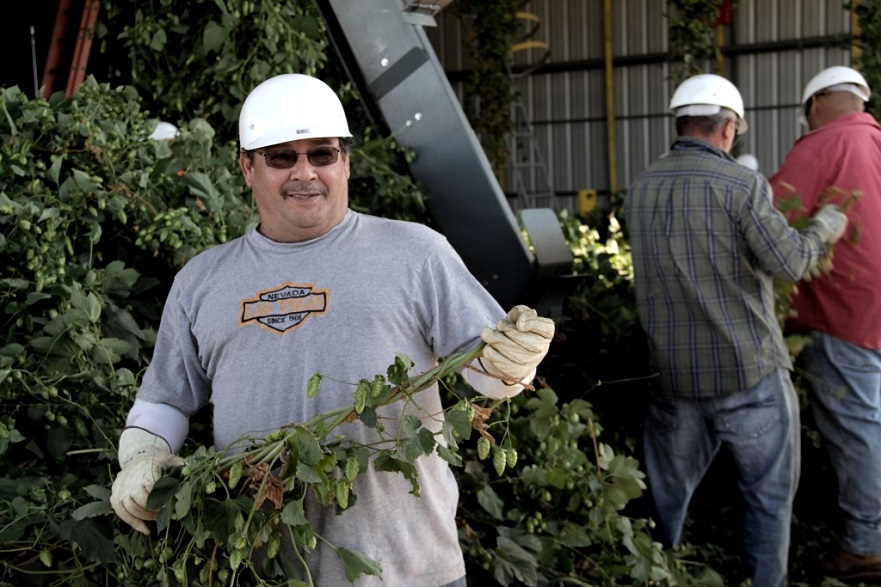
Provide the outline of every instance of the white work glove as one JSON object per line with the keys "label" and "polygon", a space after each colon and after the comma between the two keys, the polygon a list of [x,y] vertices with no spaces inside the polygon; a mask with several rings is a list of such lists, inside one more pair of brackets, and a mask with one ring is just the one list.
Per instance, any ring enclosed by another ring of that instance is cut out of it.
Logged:
{"label": "white work glove", "polygon": [[168,443],[162,438],[140,428],[126,428],[120,436],[118,455],[122,469],[113,482],[110,500],[112,508],[119,518],[141,533],[149,535],[149,530],[144,522],[158,518],[159,511],[147,509],[147,499],[156,482],[166,470],[184,464],[183,459],[171,453]]}
{"label": "white work glove", "polygon": [[848,219],[846,215],[840,211],[836,205],[832,204],[826,204],[812,218],[809,226],[820,236],[824,243],[832,244],[839,240],[844,233],[848,223]]}
{"label": "white work glove", "polygon": [[523,305],[513,307],[504,319],[499,321],[495,330],[485,327],[480,334],[482,339],[486,344],[481,354],[480,362],[487,372],[510,384],[529,383],[525,379],[531,376],[547,353],[555,330],[554,322],[548,318],[538,316],[535,310]]}

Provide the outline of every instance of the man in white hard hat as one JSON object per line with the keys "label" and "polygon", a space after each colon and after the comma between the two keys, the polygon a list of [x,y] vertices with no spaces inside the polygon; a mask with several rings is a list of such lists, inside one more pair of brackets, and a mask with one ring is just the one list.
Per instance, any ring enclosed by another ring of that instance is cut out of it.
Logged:
{"label": "man in white hard hat", "polygon": [[[165,466],[178,464],[190,417],[211,402],[215,447],[221,451],[245,436],[255,437],[353,403],[353,382],[384,372],[401,352],[414,361],[413,374],[428,372],[444,357],[487,343],[480,360],[463,374],[479,393],[500,399],[516,395],[532,380],[554,334],[554,322],[521,305],[506,313],[472,275],[444,237],[423,225],[379,218],[355,212],[348,207],[351,135],[341,101],[330,87],[312,76],[288,74],[271,78],[252,90],[240,113],[240,168],[256,202],[261,223],[242,237],[197,255],[177,274],[165,306],[153,356],[119,441],[120,471],[113,485],[111,503],[119,517],[139,532],[150,533],[146,522],[158,516],[145,505],[149,492]],[[455,520],[459,490],[446,462],[434,451],[414,461],[422,496],[413,496],[410,482],[401,474],[370,469],[354,479],[356,503],[338,515],[333,506],[306,510],[314,529],[322,538],[306,559],[313,584],[334,587],[350,583],[335,548],[347,548],[379,563],[383,576],[361,575],[356,585],[465,586],[465,568]],[[437,386],[383,410],[382,417],[387,432],[406,414],[418,416],[429,430],[439,432],[444,415]],[[347,440],[367,446],[379,440],[378,431],[353,422],[344,428]],[[319,394],[306,399],[307,383],[316,372],[325,375]],[[299,566],[293,554],[287,563]]]}
{"label": "man in white hard hat", "polygon": [[824,192],[837,187],[842,199],[856,192],[860,194],[847,213],[856,226],[852,234],[834,246],[831,271],[799,285],[790,305],[795,312],[785,330],[810,335],[811,342],[798,356],[811,391],[809,403],[837,474],[841,527],[836,550],[825,566],[825,573],[845,581],[873,581],[881,579],[881,127],[863,107],[870,97],[870,89],[864,77],[851,67],[835,66],[823,70],[807,83],[802,98],[802,114],[809,131],[795,142],[779,170],[770,179],[776,198],[798,196],[804,209],[813,210],[824,202]]}
{"label": "man in white hard hat", "polygon": [[747,130],[741,94],[729,80],[714,74],[702,74],[686,79],[674,92],[670,104],[678,136],[670,151],[632,181],[624,203],[624,216],[632,250],[636,298],[640,320],[648,340],[652,366],[660,376],[651,383],[644,435],[644,460],[657,523],[657,536],[666,548],[679,544],[692,495],[723,445],[732,456],[745,507],[742,531],[745,554],[744,573],[754,587],[782,587],[786,582],[792,506],[799,475],[800,444],[798,400],[790,377],[791,361],[776,317],[773,279],[797,280],[814,267],[846,227],[846,217],[832,206],[820,210],[803,231],[795,230],[773,205],[767,180],[758,172],[736,162],[729,153],[737,135]]}

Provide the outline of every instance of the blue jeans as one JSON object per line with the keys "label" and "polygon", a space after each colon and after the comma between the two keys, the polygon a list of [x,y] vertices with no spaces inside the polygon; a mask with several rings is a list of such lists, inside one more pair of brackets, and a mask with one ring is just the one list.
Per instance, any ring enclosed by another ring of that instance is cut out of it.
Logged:
{"label": "blue jeans", "polygon": [[826,442],[838,482],[838,504],[843,518],[840,545],[849,552],[860,555],[881,555],[881,351],[864,348],[823,333],[812,332],[812,343],[804,348],[798,360],[806,373],[806,379],[813,393],[811,403],[817,426]]}
{"label": "blue jeans", "polygon": [[744,565],[754,587],[782,587],[786,581],[792,508],[800,471],[800,422],[798,401],[788,370],[782,369],[767,376],[753,388],[721,397],[696,401],[666,400],[653,393],[648,406],[644,442],[647,478],[656,510],[658,537],[667,549],[679,543],[689,504],[694,492],[723,445],[729,449],[737,469],[739,490],[744,500],[743,536],[745,555]]}

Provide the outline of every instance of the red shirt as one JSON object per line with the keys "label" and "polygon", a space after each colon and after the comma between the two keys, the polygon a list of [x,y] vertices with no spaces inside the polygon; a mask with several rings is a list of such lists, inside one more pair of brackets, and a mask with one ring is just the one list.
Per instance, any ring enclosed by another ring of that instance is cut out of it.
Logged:
{"label": "red shirt", "polygon": [[796,140],[781,167],[770,179],[775,199],[791,197],[794,192],[783,184],[790,184],[810,215],[819,205],[818,198],[827,187],[838,187],[845,193],[840,198],[858,190],[862,195],[847,211],[849,222],[846,232],[834,247],[831,273],[800,282],[791,306],[798,315],[787,323],[786,331],[817,330],[866,348],[881,349],[881,127],[869,113],[855,113],[838,118]]}

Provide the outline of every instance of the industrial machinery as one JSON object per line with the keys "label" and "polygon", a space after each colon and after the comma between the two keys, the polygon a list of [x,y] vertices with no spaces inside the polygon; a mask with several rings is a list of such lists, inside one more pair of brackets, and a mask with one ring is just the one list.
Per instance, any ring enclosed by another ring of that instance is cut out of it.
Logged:
{"label": "industrial machinery", "polygon": [[431,211],[438,227],[462,257],[469,269],[505,308],[522,302],[535,307],[546,316],[559,314],[566,288],[561,286],[560,278],[571,272],[573,259],[554,210],[547,208],[522,209],[516,217],[423,29],[450,0],[314,0],[327,26],[330,37],[367,111],[377,124],[395,133],[396,140],[415,154],[409,172],[429,190]]}

